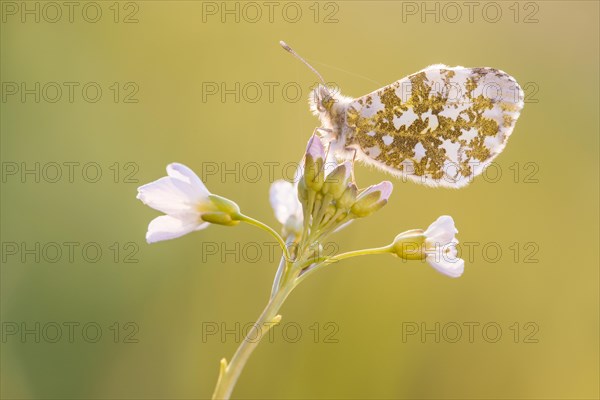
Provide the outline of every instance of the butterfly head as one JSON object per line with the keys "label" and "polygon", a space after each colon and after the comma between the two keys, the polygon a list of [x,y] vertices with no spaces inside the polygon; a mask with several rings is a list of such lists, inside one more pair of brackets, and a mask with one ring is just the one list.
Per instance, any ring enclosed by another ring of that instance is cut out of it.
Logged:
{"label": "butterfly head", "polygon": [[337,88],[328,87],[324,85],[319,85],[310,93],[309,102],[311,110],[315,115],[319,117],[321,124],[320,135],[324,142],[333,146],[332,149],[343,148],[345,143],[346,113],[349,105],[353,99],[341,95]]}
{"label": "butterfly head", "polygon": [[316,88],[311,91],[309,99],[309,102],[311,110],[315,115],[319,116],[323,113],[331,113],[335,104],[336,99],[333,95],[334,91],[324,85],[319,84]]}
{"label": "butterfly head", "polygon": [[353,99],[342,96],[337,89],[327,86],[325,81],[319,72],[300,56],[289,46],[281,40],[280,44],[282,48],[290,53],[306,65],[310,70],[314,72],[321,82],[310,94],[309,101],[312,112],[319,117],[322,125],[319,130],[322,140],[328,144],[329,148],[335,150],[344,147],[346,133],[345,130],[345,117],[347,109]]}

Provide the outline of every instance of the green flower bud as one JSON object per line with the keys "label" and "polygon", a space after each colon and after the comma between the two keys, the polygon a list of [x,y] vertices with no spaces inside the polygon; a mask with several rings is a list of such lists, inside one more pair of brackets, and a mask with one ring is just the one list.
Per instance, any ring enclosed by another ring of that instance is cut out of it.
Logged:
{"label": "green flower bud", "polygon": [[357,217],[365,217],[370,215],[382,208],[386,204],[393,189],[392,184],[388,181],[384,181],[377,185],[372,186],[368,188],[359,195],[356,201],[351,208],[351,212]]}
{"label": "green flower bud", "polygon": [[308,143],[305,156],[304,171],[303,179],[307,187],[308,188],[318,192],[324,184],[324,174],[323,170],[325,155],[324,148],[319,138],[313,135]]}
{"label": "green flower bud", "polygon": [[299,200],[301,204],[305,205],[308,199],[308,189],[304,180],[304,179],[301,178],[298,182],[297,188],[298,196],[298,200]]}
{"label": "green flower bud", "polygon": [[327,208],[323,217],[322,220],[321,224],[325,224],[329,222],[331,219],[336,213],[336,207],[332,204],[330,203],[327,207]]}
{"label": "green flower bud", "polygon": [[344,192],[348,185],[350,179],[351,173],[351,166],[349,162],[346,162],[340,165],[339,165],[327,176],[323,185],[321,191],[324,195],[329,195],[332,199],[336,200],[340,198]]}
{"label": "green flower bud", "polygon": [[324,181],[323,164],[322,160],[314,160],[309,156],[307,154],[305,161],[304,175],[303,179],[307,187],[308,188],[317,192],[320,191],[323,185]]}
{"label": "green flower bud", "polygon": [[346,188],[346,189],[339,199],[337,200],[336,205],[338,209],[346,211],[350,210],[353,204],[356,202],[358,190],[354,183],[350,183]]}

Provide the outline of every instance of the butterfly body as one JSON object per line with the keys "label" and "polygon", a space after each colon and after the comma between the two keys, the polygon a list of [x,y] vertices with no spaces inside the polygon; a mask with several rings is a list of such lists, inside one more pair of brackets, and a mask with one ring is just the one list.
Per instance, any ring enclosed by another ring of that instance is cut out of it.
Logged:
{"label": "butterfly body", "polygon": [[394,175],[432,186],[461,187],[466,185],[488,165],[504,148],[523,106],[523,92],[514,78],[504,72],[490,68],[449,67],[444,65],[434,65],[364,96],[355,99],[344,96],[324,86],[320,86],[311,93],[311,109],[320,119],[324,133],[321,137],[338,159],[356,159]]}

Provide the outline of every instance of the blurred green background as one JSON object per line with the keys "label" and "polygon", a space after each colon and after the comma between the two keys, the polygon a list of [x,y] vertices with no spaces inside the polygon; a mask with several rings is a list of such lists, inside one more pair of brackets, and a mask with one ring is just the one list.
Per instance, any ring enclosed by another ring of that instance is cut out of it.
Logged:
{"label": "blurred green background", "polygon": [[[599,397],[598,152],[599,6],[597,1],[477,2],[470,17],[467,5],[429,2],[369,1],[238,3],[178,1],[74,2],[72,7],[59,3],[2,1],[1,37],[2,264],[1,269],[1,397],[7,399],[194,399],[211,397],[221,357],[231,358],[244,325],[254,320],[266,303],[277,262],[271,238],[249,226],[230,228],[215,226],[177,240],[148,245],[143,241],[148,222],[160,214],[135,199],[137,186],[164,176],[167,162],[183,162],[202,175],[211,191],[236,200],[247,214],[278,227],[267,200],[270,181],[286,175],[286,164],[299,160],[316,122],[305,101],[316,77],[278,46],[283,38],[349,96],[360,96],[434,63],[497,67],[515,76],[527,92],[526,104],[512,138],[491,173],[461,190],[432,189],[396,180],[391,202],[373,217],[357,222],[336,236],[340,251],[387,244],[400,231],[427,226],[441,214],[455,217],[467,267],[463,278],[451,280],[422,263],[406,263],[392,257],[358,258],[330,267],[303,283],[281,309],[284,324],[254,352],[233,394],[237,398],[430,398],[591,398]],[[358,166],[357,178],[361,187],[389,178],[382,173]]]}

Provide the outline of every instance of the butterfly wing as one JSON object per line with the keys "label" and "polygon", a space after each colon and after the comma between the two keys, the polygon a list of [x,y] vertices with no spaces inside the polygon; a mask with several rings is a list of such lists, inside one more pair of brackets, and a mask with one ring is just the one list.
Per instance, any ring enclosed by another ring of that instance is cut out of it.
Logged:
{"label": "butterfly wing", "polygon": [[400,177],[406,177],[417,182],[432,186],[461,187],[466,185],[477,175],[503,150],[524,105],[523,91],[513,77],[499,70],[488,68],[449,67],[442,65],[434,65],[369,94],[356,99],[347,107],[346,120],[350,133],[346,138],[346,147],[356,149],[358,159]]}

